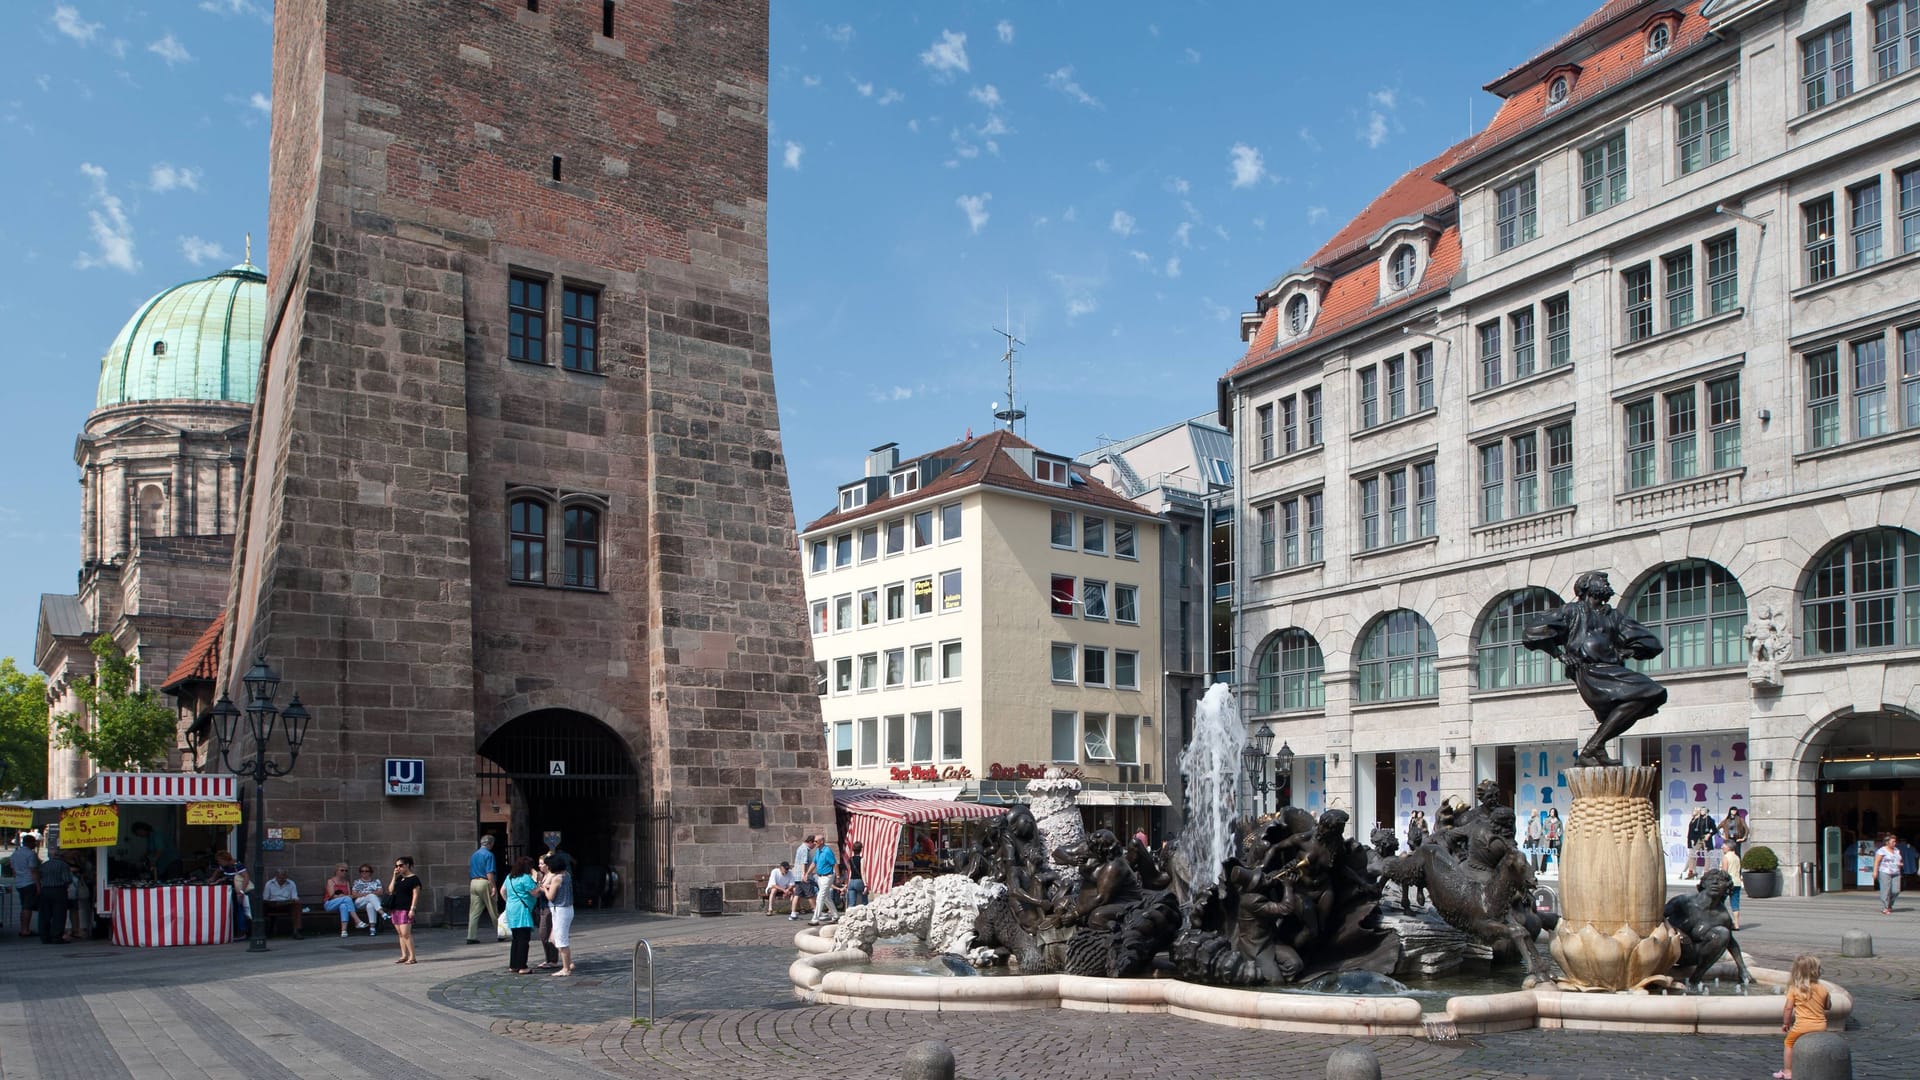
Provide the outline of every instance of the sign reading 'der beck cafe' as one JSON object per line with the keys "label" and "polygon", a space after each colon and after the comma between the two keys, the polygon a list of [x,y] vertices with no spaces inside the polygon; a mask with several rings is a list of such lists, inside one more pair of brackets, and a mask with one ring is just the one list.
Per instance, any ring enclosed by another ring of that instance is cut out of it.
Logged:
{"label": "sign reading 'der beck cafe'", "polygon": [[385,794],[389,796],[422,796],[424,792],[424,759],[390,758],[385,760]]}

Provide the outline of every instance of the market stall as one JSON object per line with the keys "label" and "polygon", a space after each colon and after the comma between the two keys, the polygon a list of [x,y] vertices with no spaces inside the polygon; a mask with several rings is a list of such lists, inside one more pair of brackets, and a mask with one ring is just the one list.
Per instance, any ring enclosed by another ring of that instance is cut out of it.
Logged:
{"label": "market stall", "polygon": [[97,773],[81,797],[5,804],[31,812],[58,849],[89,852],[96,917],[110,920],[114,944],[141,947],[218,944],[234,940],[234,888],[227,883],[208,884],[190,879],[190,857],[217,847],[230,848],[228,832],[240,820],[235,778],[188,773]]}
{"label": "market stall", "polygon": [[[842,846],[861,841],[866,859],[866,881],[870,895],[888,892],[898,879],[914,873],[916,869],[931,870],[927,857],[945,838],[948,827],[999,817],[1008,812],[1006,807],[918,798],[885,789],[852,789],[833,792]],[[891,865],[893,873],[881,873],[878,868]],[[916,858],[928,864],[916,867]]]}

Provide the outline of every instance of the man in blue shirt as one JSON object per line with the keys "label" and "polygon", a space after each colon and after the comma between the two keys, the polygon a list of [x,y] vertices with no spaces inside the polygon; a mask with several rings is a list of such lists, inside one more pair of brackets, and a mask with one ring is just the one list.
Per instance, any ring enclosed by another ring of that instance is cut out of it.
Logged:
{"label": "man in blue shirt", "polygon": [[479,846],[469,859],[470,881],[470,900],[467,944],[479,944],[478,933],[483,910],[495,924],[497,940],[504,940],[506,935],[499,918],[497,883],[497,865],[492,849],[495,840],[490,834],[480,837]]}
{"label": "man in blue shirt", "polygon": [[810,923],[817,925],[823,922],[837,921],[838,913],[832,898],[836,865],[836,859],[832,849],[825,837],[819,837],[813,857],[813,870],[817,887],[814,911]]}

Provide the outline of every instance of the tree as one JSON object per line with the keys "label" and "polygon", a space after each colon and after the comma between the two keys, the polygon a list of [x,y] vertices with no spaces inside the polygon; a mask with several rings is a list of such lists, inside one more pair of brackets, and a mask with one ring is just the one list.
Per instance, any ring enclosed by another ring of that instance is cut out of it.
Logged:
{"label": "tree", "polygon": [[0,763],[4,763],[4,775],[0,775],[0,794],[26,799],[39,799],[45,797],[47,778],[48,709],[44,676],[36,673],[30,675],[19,670],[13,657],[0,658]]}
{"label": "tree", "polygon": [[62,714],[52,718],[55,744],[80,751],[102,771],[142,770],[163,764],[178,740],[175,711],[152,688],[133,689],[138,658],[124,654],[105,633],[91,641],[90,649],[97,659],[95,674],[77,682],[72,690],[85,706],[85,714]]}

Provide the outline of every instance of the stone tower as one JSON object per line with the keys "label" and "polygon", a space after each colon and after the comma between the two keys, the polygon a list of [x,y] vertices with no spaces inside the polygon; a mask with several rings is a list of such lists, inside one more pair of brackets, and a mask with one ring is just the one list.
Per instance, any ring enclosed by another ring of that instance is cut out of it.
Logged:
{"label": "stone tower", "polygon": [[[662,4],[599,0],[280,0],[275,11],[267,350],[251,444],[226,649],[228,686],[263,651],[316,716],[297,774],[273,787],[269,825],[302,827],[285,860],[313,877],[333,862],[413,854],[435,892],[464,895],[475,830],[494,822],[509,853],[538,848],[549,831],[579,863],[622,875],[617,905],[686,909],[692,888],[719,884],[736,904],[756,902],[764,873],[802,832],[831,829],[832,808],[772,377],[765,232],[768,11],[765,1]],[[424,795],[385,795],[385,758],[425,759]]]}

